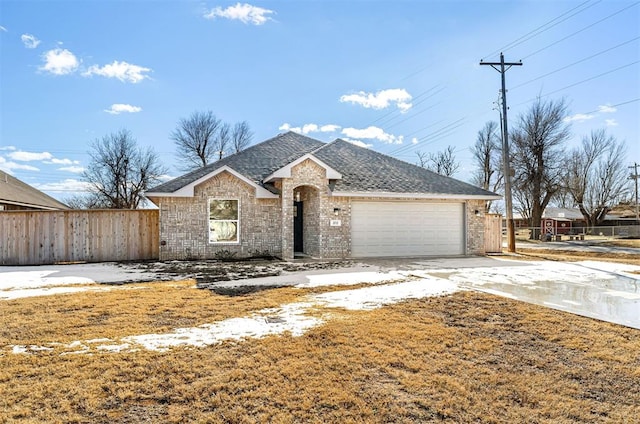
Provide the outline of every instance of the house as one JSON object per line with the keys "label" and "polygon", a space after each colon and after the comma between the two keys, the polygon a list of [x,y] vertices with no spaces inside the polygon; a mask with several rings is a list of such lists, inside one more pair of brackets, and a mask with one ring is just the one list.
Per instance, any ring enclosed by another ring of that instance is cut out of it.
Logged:
{"label": "house", "polygon": [[69,209],[69,207],[50,196],[21,181],[5,172],[0,169],[0,211],[23,210],[64,210]]}
{"label": "house", "polygon": [[326,143],[292,132],[287,132],[151,189],[144,195],[159,207],[160,219],[160,260],[214,258],[221,255],[240,257],[271,255],[291,260],[298,253],[319,258],[471,255],[484,253],[484,201],[501,197],[471,185],[347,142],[339,139]]}

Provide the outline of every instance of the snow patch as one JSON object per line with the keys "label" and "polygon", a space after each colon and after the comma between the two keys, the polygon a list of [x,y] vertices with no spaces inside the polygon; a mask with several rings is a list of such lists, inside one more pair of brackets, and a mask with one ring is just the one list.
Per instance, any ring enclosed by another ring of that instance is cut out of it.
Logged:
{"label": "snow patch", "polygon": [[432,296],[450,294],[459,290],[459,286],[451,281],[431,278],[373,287],[368,287],[360,289],[327,293],[314,296],[314,300],[319,302],[326,307],[339,307],[351,310],[371,310],[382,306],[399,302],[408,299],[417,299]]}
{"label": "snow patch", "polygon": [[324,286],[343,285],[353,285],[365,283],[369,283],[373,284],[393,281],[404,280],[407,278],[407,274],[395,271],[386,273],[378,272],[364,272],[342,273],[338,273],[314,275],[309,275],[305,277],[309,280],[307,283],[302,283],[294,286],[300,288],[308,288]]}

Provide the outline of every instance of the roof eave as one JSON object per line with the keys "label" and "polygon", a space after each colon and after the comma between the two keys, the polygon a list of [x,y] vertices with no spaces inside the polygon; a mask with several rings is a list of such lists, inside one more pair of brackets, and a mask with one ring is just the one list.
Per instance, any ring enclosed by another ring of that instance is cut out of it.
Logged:
{"label": "roof eave", "polygon": [[164,197],[179,197],[183,198],[194,197],[195,189],[196,186],[210,179],[223,172],[227,172],[254,188],[256,192],[256,198],[279,198],[279,195],[273,193],[255,182],[226,165],[225,165],[207,174],[200,178],[177,190],[172,192],[145,192],[145,197],[149,198],[153,197],[157,198]]}
{"label": "roof eave", "polygon": [[420,193],[398,192],[372,192],[360,191],[356,192],[338,191],[333,191],[331,196],[338,197],[355,197],[362,198],[366,197],[389,198],[404,198],[434,199],[457,200],[498,200],[502,198],[502,196],[496,195],[483,195],[461,194],[431,193]]}
{"label": "roof eave", "polygon": [[0,204],[7,204],[24,207],[28,207],[42,210],[53,211],[63,210],[67,210],[70,208],[48,206],[31,203],[28,203],[4,199],[0,199]]}

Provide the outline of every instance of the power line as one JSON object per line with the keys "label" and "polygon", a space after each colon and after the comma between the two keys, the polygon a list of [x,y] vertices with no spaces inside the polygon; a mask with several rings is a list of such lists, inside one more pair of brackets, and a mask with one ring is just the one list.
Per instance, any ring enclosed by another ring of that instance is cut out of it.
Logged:
{"label": "power line", "polygon": [[566,69],[577,64],[581,63],[605,53],[640,39],[640,36],[639,36],[617,45],[609,48],[587,57],[572,63],[540,76],[520,84],[510,88],[512,90],[513,90],[538,80]]}
{"label": "power line", "polygon": [[554,24],[550,25],[559,19],[590,2],[591,0],[586,1],[551,20],[529,32],[515,40],[500,48],[484,56],[481,60],[483,60],[490,56],[494,55],[497,53],[506,51],[554,27],[572,17],[594,6],[603,0],[599,0],[574,13]]}
{"label": "power line", "polygon": [[533,52],[522,58],[524,60],[549,48],[590,28],[618,14],[632,7],[636,6],[640,2],[636,2],[622,9],[583,28],[575,32],[540,49]]}
{"label": "power line", "polygon": [[[611,107],[617,107],[621,106],[635,102],[640,101],[640,98],[636,98],[631,100],[619,103],[612,105],[609,106]],[[582,114],[589,114],[598,112],[601,110],[597,109],[599,110],[588,111],[590,112],[585,112]]]}
{"label": "power line", "polygon": [[[540,98],[545,97],[576,86],[584,83],[598,78],[615,72],[631,66],[640,62],[640,60],[632,62],[594,76],[553,91],[539,96]],[[518,104],[514,106],[516,107],[528,103],[537,99],[533,98]]]}

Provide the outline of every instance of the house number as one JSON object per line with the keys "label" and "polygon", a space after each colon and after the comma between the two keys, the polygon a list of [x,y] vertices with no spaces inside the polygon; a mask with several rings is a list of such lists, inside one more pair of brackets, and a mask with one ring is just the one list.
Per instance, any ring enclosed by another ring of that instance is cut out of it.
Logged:
{"label": "house number", "polygon": [[330,226],[334,227],[338,227],[341,226],[341,220],[330,220]]}

